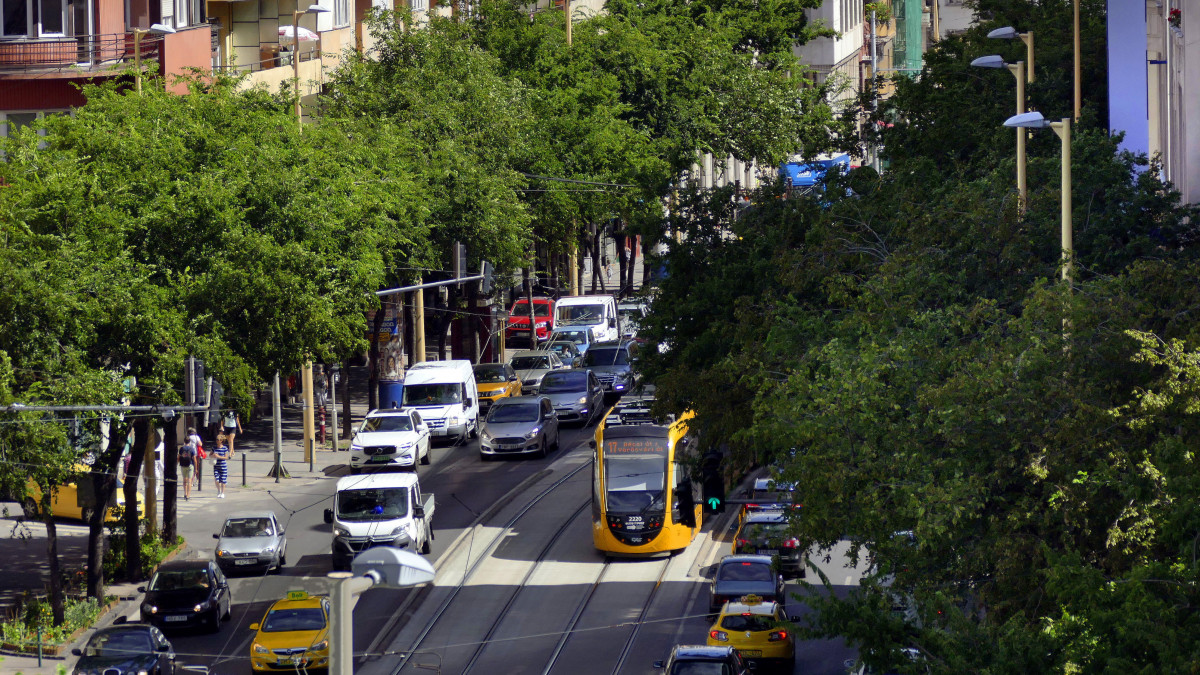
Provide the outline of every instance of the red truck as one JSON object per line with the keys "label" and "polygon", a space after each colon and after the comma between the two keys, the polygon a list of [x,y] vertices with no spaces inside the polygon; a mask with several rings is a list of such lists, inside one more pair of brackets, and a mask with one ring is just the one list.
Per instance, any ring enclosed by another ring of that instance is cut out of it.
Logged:
{"label": "red truck", "polygon": [[[506,340],[514,341],[518,344],[529,342],[529,302],[525,299],[519,299],[513,303],[509,313],[509,317],[507,325]],[[536,334],[539,341],[548,340],[554,329],[554,300],[549,298],[536,297],[532,299],[535,319]]]}

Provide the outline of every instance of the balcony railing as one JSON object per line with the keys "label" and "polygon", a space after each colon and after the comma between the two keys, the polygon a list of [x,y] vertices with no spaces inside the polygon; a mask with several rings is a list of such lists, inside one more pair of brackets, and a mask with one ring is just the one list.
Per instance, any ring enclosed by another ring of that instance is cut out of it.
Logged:
{"label": "balcony railing", "polygon": [[[77,69],[90,71],[104,69],[125,61],[131,61],[134,57],[132,33],[119,33],[53,38],[41,38],[0,42],[0,72],[14,72]],[[153,61],[159,58],[162,36],[144,35],[140,41],[141,58],[145,61]]]}

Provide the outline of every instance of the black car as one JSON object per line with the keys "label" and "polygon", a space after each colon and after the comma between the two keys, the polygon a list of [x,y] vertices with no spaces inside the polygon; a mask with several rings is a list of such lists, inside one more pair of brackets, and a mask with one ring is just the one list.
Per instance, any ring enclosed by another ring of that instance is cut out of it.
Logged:
{"label": "black car", "polygon": [[734,647],[705,646],[701,645],[678,645],[673,648],[667,661],[658,661],[653,664],[653,668],[665,670],[665,675],[749,675],[750,669]]}
{"label": "black car", "polygon": [[634,388],[637,379],[632,367],[633,360],[636,355],[636,344],[628,340],[618,342],[602,342],[593,344],[583,357],[583,366],[589,369],[595,374],[607,393],[622,394]]}
{"label": "black car", "polygon": [[82,649],[72,649],[73,654],[80,657],[73,670],[73,675],[136,675],[140,673],[151,675],[168,675],[175,672],[175,653],[171,644],[157,627],[144,624],[120,624],[97,630]]}
{"label": "black car", "polygon": [[140,607],[143,621],[163,629],[202,626],[213,632],[219,630],[221,620],[230,619],[231,594],[227,579],[214,561],[208,560],[171,561],[160,566],[146,586],[142,586],[137,589],[145,594]]}
{"label": "black car", "polygon": [[709,608],[710,614],[716,614],[727,601],[737,599],[747,595],[755,595],[760,597],[762,601],[784,603],[786,599],[783,576],[779,573],[771,556],[759,555],[731,555],[723,558],[717,565],[710,590]]}
{"label": "black car", "polygon": [[759,511],[747,514],[736,534],[734,547],[735,553],[754,554],[772,556],[783,574],[795,577],[803,577],[805,573],[806,551],[801,548],[797,539],[788,533],[788,517],[782,512]]}

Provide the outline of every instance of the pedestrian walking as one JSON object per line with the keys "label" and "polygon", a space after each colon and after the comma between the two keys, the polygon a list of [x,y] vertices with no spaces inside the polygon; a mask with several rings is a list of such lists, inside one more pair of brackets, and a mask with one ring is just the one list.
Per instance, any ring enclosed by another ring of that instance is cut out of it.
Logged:
{"label": "pedestrian walking", "polygon": [[235,442],[236,435],[242,432],[242,427],[240,422],[240,418],[236,410],[230,409],[224,413],[223,420],[223,427],[230,452],[235,452]]}
{"label": "pedestrian walking", "polygon": [[194,470],[191,475],[191,487],[195,487],[195,483],[198,481],[199,473],[202,465],[199,460],[206,458],[203,446],[203,442],[195,427],[188,427],[185,443],[192,445],[195,451],[194,460]]}
{"label": "pedestrian walking", "polygon": [[189,440],[180,446],[178,450],[178,468],[179,480],[182,481],[183,489],[183,493],[185,501],[189,500],[193,476],[194,461],[196,456],[196,446]]}
{"label": "pedestrian walking", "polygon": [[225,489],[228,478],[228,461],[233,457],[233,451],[227,443],[228,440],[225,434],[220,434],[217,441],[218,446],[213,454],[214,460],[214,480],[217,486],[218,498],[225,498]]}

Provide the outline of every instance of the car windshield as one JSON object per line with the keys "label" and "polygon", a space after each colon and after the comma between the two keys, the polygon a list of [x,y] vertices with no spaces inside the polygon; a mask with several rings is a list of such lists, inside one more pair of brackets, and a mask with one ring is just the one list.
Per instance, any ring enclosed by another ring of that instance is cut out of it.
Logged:
{"label": "car windshield", "polygon": [[585,366],[597,366],[628,365],[628,354],[626,350],[618,347],[595,347],[589,349],[585,356]]}
{"label": "car windshield", "polygon": [[734,675],[734,672],[727,663],[715,661],[676,661],[671,668],[670,675]]}
{"label": "car windshield", "polygon": [[339,519],[351,521],[389,520],[408,516],[408,488],[404,487],[379,488],[342,490],[337,493],[337,511]]}
{"label": "car windshield", "polygon": [[462,386],[456,383],[447,383],[445,384],[422,384],[404,385],[403,390],[404,405],[412,406],[443,405],[455,404],[462,402]]}
{"label": "car windshield", "polygon": [[540,393],[584,392],[587,387],[587,373],[580,371],[549,372],[543,379],[540,388]]}
{"label": "car windshield", "polygon": [[493,407],[489,413],[487,418],[487,422],[492,423],[507,423],[534,422],[539,419],[539,406],[535,404],[531,405],[501,405]]}
{"label": "car windshield", "polygon": [[400,415],[386,415],[369,417],[364,420],[363,426],[360,431],[365,432],[391,432],[412,431],[412,422],[409,414],[402,414]]}
{"label": "car windshield", "polygon": [[734,562],[721,565],[716,578],[719,581],[774,581],[774,574],[769,564],[753,562]]}
{"label": "car windshield", "polygon": [[566,356],[570,354],[570,350],[573,345],[573,343],[562,341],[558,342],[554,342],[547,346],[547,349],[556,353],[562,356]]}
{"label": "car windshield", "polygon": [[613,513],[644,513],[656,507],[662,509],[664,502],[663,495],[666,465],[665,455],[656,457],[626,457],[605,455],[605,479],[607,491],[607,510]]}
{"label": "car windshield", "polygon": [[146,654],[154,651],[150,637],[144,630],[131,630],[96,633],[87,644],[85,652],[87,656],[120,657],[135,654]]}
{"label": "car windshield", "polygon": [[510,364],[514,369],[519,370],[549,369],[551,367],[549,357],[544,355],[536,356],[530,355],[528,356],[518,356],[513,358]]}
{"label": "car windshield", "polygon": [[564,331],[560,333],[558,337],[571,342],[577,345],[588,343],[588,331]]}
{"label": "car windshield", "polygon": [[562,325],[596,324],[600,322],[604,314],[604,304],[589,304],[587,305],[572,305],[564,306],[560,305],[557,309],[557,322]]}
{"label": "car windshield", "polygon": [[222,537],[236,538],[261,536],[266,537],[274,535],[274,530],[270,518],[256,517],[249,517],[245,518],[231,518],[226,521],[221,533]]}
{"label": "car windshield", "polygon": [[723,617],[720,624],[722,628],[733,631],[764,631],[769,630],[775,627],[776,623],[773,617],[769,615],[751,614],[732,614]]}
{"label": "car windshield", "polygon": [[[527,300],[522,299],[515,302],[510,311],[510,316],[515,317],[522,315],[528,318],[529,308],[529,304]],[[548,312],[549,303],[535,300],[533,304],[533,308],[536,316],[546,316]]]}
{"label": "car windshield", "polygon": [[474,368],[474,373],[477,383],[503,383],[507,381],[507,377],[504,367],[498,364],[480,365]]}
{"label": "car windshield", "polygon": [[274,609],[269,612],[260,629],[265,632],[311,631],[320,630],[325,627],[326,621],[322,609],[315,607],[308,607],[304,608],[292,608]]}
{"label": "car windshield", "polygon": [[187,570],[159,570],[153,576],[147,588],[151,591],[166,591],[205,588],[209,588],[210,584],[207,572],[203,569],[189,569]]}

